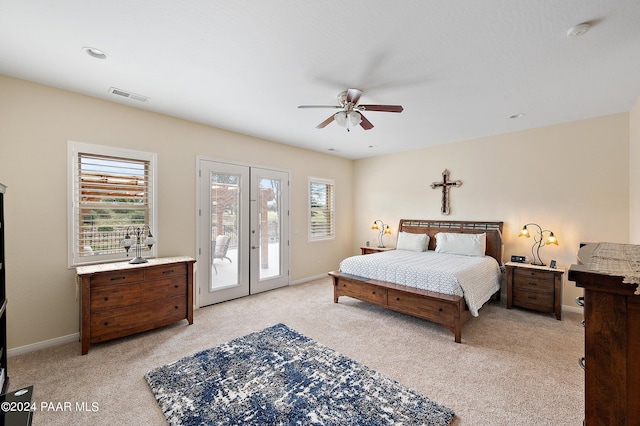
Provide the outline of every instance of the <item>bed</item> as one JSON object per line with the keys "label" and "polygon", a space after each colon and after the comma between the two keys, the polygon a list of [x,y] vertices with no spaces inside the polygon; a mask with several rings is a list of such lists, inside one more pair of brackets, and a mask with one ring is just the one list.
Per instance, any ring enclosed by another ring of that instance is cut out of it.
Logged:
{"label": "bed", "polygon": [[[498,272],[497,284],[493,284],[493,291],[487,296],[482,294],[473,302],[470,310],[463,291],[451,292],[457,294],[446,294],[441,286],[436,288],[414,283],[420,279],[414,277],[414,261],[403,253],[390,251],[349,258],[341,261],[341,270],[328,273],[333,278],[334,296],[334,303],[338,303],[339,296],[348,296],[392,310],[434,322],[447,328],[453,332],[455,342],[461,343],[462,325],[475,315],[480,306],[493,295],[499,300],[500,294],[499,286],[503,247],[501,234],[503,222],[442,221],[438,220],[421,220],[401,219],[397,233],[424,234],[429,235],[428,250],[423,256],[439,257],[442,253],[434,253],[436,245],[436,234],[476,234],[472,238],[482,237],[486,242],[485,255],[496,260],[489,259],[492,264],[497,264]],[[369,261],[369,266],[364,265],[366,271],[359,274],[349,272],[349,263],[359,263]],[[394,262],[406,264],[406,267],[397,265],[390,266],[374,267],[373,264],[381,264],[390,257]],[[472,255],[455,257],[471,259]]]}

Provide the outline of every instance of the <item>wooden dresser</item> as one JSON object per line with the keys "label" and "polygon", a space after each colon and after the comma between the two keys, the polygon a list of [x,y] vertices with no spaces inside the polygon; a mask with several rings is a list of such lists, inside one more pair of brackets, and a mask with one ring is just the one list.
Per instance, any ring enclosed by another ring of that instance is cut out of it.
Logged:
{"label": "wooden dresser", "polygon": [[[568,279],[576,282],[576,286],[584,289],[585,353],[584,359],[585,379],[585,425],[640,425],[640,295],[633,294],[637,286],[623,283],[624,276],[594,271],[587,262],[570,266]],[[580,259],[586,258],[579,254]]]}
{"label": "wooden dresser", "polygon": [[193,324],[193,276],[195,259],[187,257],[149,259],[148,263],[134,264],[124,262],[76,267],[81,294],[81,354],[87,354],[91,344],[105,341],[149,330],[187,319],[189,324]]}

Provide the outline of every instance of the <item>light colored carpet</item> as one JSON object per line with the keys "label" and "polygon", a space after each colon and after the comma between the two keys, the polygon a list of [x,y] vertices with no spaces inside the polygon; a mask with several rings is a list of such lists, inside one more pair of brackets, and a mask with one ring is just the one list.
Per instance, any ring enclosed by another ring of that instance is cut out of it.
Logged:
{"label": "light colored carpet", "polygon": [[[368,366],[456,412],[453,425],[579,425],[583,418],[584,375],[577,362],[584,349],[584,331],[580,324],[582,316],[566,312],[560,322],[551,315],[516,309],[506,310],[504,298],[501,302],[491,301],[481,309],[479,318],[473,318],[463,327],[462,344],[455,343],[451,332],[440,326],[344,297],[334,305],[331,282],[328,278],[239,299],[194,311],[194,325],[187,325],[186,321],[161,329],[93,346],[87,355],[80,356],[80,343],[67,344],[9,358],[10,389],[33,384],[36,409],[33,425],[141,425],[163,425],[166,421],[144,377],[149,370],[202,350],[281,322],[335,350]],[[42,402],[69,404],[73,409],[62,411],[40,411]],[[88,410],[76,411],[76,403],[84,403]]]}

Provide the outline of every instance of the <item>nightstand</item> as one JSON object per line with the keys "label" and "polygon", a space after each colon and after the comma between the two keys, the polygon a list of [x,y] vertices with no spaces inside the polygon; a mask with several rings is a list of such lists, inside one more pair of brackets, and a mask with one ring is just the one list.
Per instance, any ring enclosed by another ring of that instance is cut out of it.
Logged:
{"label": "nightstand", "polygon": [[378,247],[362,246],[361,249],[361,254],[364,255],[376,253],[386,251],[395,250],[395,248],[385,247]]}
{"label": "nightstand", "polygon": [[561,320],[562,284],[562,279],[565,269],[559,267],[554,269],[544,266],[540,266],[522,263],[508,262],[505,264],[507,272],[507,309],[514,307],[518,307],[540,311],[554,313],[557,320]]}

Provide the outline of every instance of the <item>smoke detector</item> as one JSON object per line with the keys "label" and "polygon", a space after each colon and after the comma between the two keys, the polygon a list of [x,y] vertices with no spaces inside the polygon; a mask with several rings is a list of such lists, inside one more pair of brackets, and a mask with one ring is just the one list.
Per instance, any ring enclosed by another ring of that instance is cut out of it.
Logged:
{"label": "smoke detector", "polygon": [[591,24],[587,22],[585,22],[572,27],[567,31],[567,36],[572,37],[577,37],[582,35],[587,32],[591,28]]}

